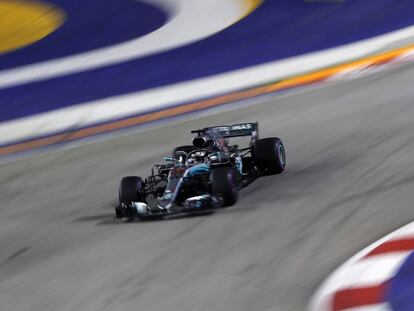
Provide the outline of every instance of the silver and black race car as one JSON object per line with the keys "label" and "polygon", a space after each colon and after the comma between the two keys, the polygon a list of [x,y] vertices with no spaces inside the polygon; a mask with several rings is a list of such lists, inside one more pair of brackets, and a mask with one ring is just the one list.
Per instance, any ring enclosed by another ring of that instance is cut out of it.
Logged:
{"label": "silver and black race car", "polygon": [[[122,178],[119,189],[119,203],[116,208],[116,217],[126,220],[162,216],[181,213],[194,213],[229,206],[235,204],[238,198],[238,191],[262,175],[280,174],[284,171],[286,163],[285,148],[280,138],[275,137],[259,139],[258,134],[258,123],[243,123],[227,126],[214,126],[192,131],[195,135],[191,145],[180,146],[175,148],[170,156],[164,158],[166,163],[152,167],[151,175],[145,179],[135,176],[130,176]],[[239,147],[239,143],[244,143],[246,147]]]}

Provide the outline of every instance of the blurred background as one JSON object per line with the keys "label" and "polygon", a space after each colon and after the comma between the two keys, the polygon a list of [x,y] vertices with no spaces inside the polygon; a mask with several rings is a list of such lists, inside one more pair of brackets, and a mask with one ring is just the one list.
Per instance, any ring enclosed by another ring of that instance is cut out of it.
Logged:
{"label": "blurred background", "polygon": [[[414,310],[412,271],[413,226],[401,228],[413,220],[414,109],[412,83],[414,79],[414,3],[408,0],[322,1],[276,0],[71,0],[0,0],[0,308],[13,311],[62,310],[299,310]],[[259,122],[260,137],[282,137],[287,151],[287,167],[283,175],[262,177],[241,191],[238,204],[210,214],[124,223],[114,218],[119,182],[123,176],[148,176],[152,165],[160,162],[177,146],[191,143],[191,129],[244,122]]]}

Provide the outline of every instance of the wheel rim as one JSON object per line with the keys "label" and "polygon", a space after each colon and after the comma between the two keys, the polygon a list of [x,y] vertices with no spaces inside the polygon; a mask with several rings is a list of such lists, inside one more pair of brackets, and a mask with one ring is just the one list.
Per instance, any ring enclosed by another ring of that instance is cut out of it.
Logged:
{"label": "wheel rim", "polygon": [[284,167],[286,162],[285,153],[285,151],[283,145],[279,145],[278,148],[278,153],[280,164]]}

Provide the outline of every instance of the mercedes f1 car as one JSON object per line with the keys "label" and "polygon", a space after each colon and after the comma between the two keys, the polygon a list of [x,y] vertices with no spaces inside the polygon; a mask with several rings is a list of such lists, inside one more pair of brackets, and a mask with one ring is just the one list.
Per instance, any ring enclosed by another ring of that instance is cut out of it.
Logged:
{"label": "mercedes f1 car", "polygon": [[[182,213],[194,213],[229,206],[235,204],[238,198],[238,191],[262,175],[280,174],[285,170],[286,160],[285,148],[280,138],[275,137],[259,139],[258,132],[258,123],[244,123],[227,126],[216,126],[190,131],[195,135],[191,145],[180,146],[175,148],[170,156],[165,157],[165,163],[153,166],[150,176],[144,179],[136,176],[130,176],[122,178],[119,189],[119,203],[116,207],[116,217],[126,220],[131,220],[135,218],[144,218]],[[233,144],[234,140],[245,139],[245,147]]]}

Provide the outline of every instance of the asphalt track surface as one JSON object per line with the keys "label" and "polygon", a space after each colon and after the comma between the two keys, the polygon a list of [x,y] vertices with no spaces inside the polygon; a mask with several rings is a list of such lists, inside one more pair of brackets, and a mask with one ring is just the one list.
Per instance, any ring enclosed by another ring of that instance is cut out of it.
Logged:
{"label": "asphalt track surface", "polygon": [[[10,311],[117,310],[179,310],[256,311],[269,310],[288,311],[305,310],[312,294],[325,277],[341,263],[362,248],[389,232],[414,219],[414,88],[414,66],[408,66],[356,80],[281,94],[256,105],[205,116],[198,120],[183,121],[116,139],[0,165],[0,295],[1,309]],[[260,179],[241,192],[238,205],[208,215],[143,222],[121,223],[113,219],[113,207],[116,202],[118,182],[123,175],[145,175],[151,166],[176,145],[184,144],[190,139],[189,130],[196,127],[245,121],[259,121],[262,137],[277,135],[282,137],[287,148],[288,168],[284,174]]]}

